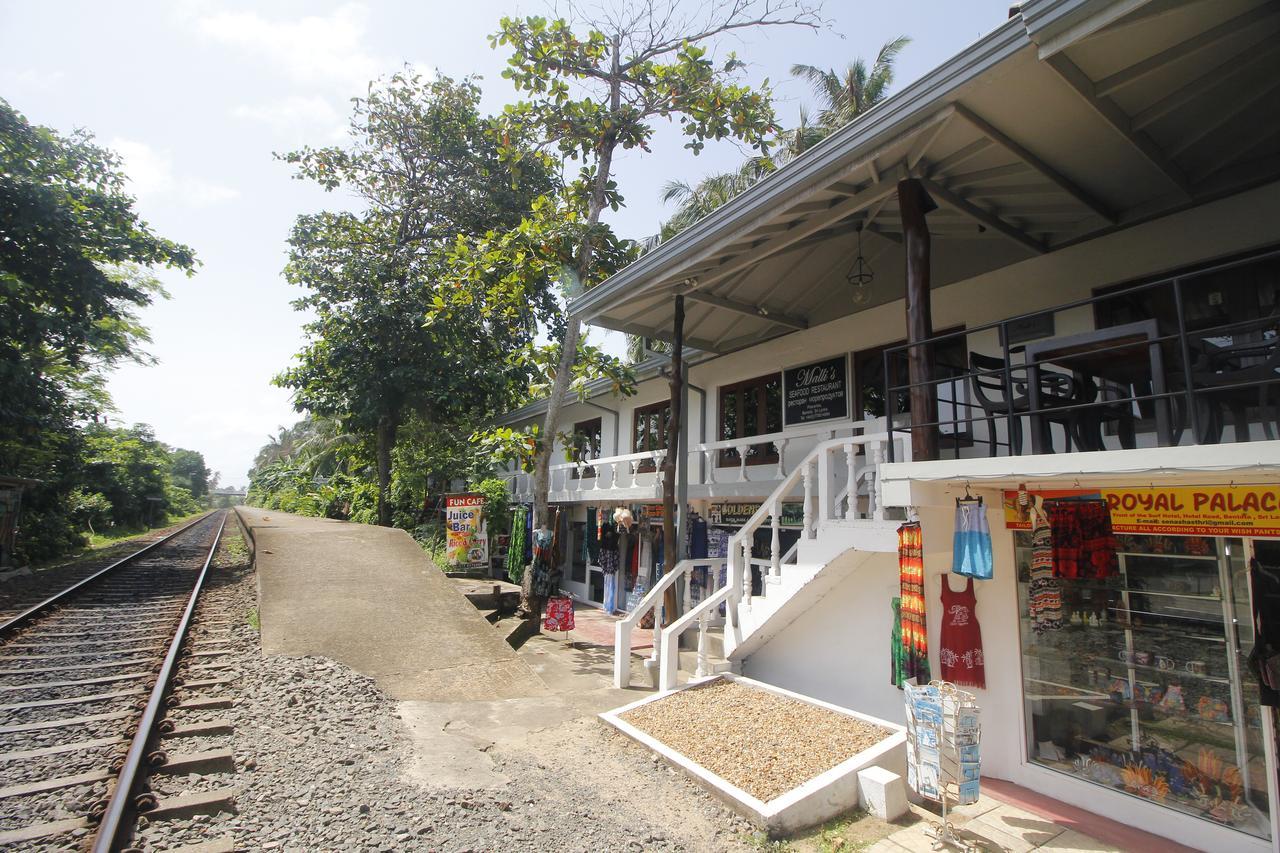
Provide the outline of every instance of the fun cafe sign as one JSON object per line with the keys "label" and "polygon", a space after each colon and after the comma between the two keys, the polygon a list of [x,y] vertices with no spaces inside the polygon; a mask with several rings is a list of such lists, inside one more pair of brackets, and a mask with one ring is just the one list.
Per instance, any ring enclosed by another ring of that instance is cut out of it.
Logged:
{"label": "fun cafe sign", "polygon": [[450,564],[470,568],[485,568],[488,563],[488,539],[484,516],[485,497],[478,494],[453,494],[445,496],[446,524],[446,559]]}
{"label": "fun cafe sign", "polygon": [[[1280,536],[1280,485],[1107,488],[1096,490],[1047,490],[1030,492],[1033,497],[1045,499],[1064,497],[1095,497],[1106,501],[1110,511],[1113,530],[1118,533],[1203,536]],[[1003,501],[1007,528],[1031,530],[1030,511],[1020,506],[1017,491],[1004,491]]]}

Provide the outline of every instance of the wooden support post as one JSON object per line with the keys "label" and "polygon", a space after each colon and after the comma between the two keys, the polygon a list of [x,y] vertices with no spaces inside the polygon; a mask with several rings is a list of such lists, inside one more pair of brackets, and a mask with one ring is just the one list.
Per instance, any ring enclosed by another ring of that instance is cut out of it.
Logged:
{"label": "wooden support post", "polygon": [[[675,296],[672,351],[670,363],[670,413],[667,429],[666,453],[663,463],[663,538],[664,574],[674,570],[679,561],[679,544],[676,538],[676,475],[679,457],[683,450],[680,445],[683,421],[683,365],[682,361],[684,314],[684,295]],[[677,594],[674,584],[669,586],[664,596],[664,620],[656,621],[655,626],[664,626],[678,619]]]}
{"label": "wooden support post", "polygon": [[919,461],[938,459],[938,430],[936,425],[913,426],[917,424],[935,424],[937,420],[936,389],[930,383],[933,377],[933,354],[931,346],[921,343],[932,337],[930,282],[930,238],[926,215],[936,207],[919,180],[908,178],[898,182],[898,196],[905,239],[906,261],[906,320],[909,344],[919,344],[908,349],[908,368],[912,430],[912,459]]}

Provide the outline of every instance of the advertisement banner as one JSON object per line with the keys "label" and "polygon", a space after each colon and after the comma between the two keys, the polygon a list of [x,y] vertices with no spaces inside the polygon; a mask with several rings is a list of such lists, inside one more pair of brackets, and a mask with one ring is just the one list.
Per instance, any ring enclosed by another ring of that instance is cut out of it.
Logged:
{"label": "advertisement banner", "polygon": [[446,521],[446,559],[449,564],[465,568],[488,569],[488,540],[484,514],[485,499],[481,494],[468,494],[445,495]]}
{"label": "advertisement banner", "polygon": [[[1093,497],[1106,500],[1110,509],[1113,532],[1132,534],[1204,536],[1280,536],[1280,485],[1241,485],[1237,486],[1185,486],[1050,490],[1032,491],[1031,496],[1046,499],[1069,497]],[[1031,530],[1030,514],[1019,505],[1017,491],[1007,489],[1002,496],[1007,529]]]}
{"label": "advertisement banner", "polygon": [[[737,503],[726,503],[712,504],[709,513],[709,522],[714,525],[741,526],[747,523],[762,505],[758,502],[739,502]],[[803,501],[795,502],[783,502],[780,526],[787,527],[803,527]]]}

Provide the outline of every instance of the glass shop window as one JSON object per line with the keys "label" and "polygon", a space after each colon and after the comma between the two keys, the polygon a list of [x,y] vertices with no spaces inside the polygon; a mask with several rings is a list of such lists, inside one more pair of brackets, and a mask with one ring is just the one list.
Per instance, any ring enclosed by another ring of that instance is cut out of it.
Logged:
{"label": "glass shop window", "polygon": [[[1135,535],[1119,536],[1119,573],[1101,581],[1031,577],[1031,533],[1015,533],[1029,759],[1036,764],[1264,838],[1270,835],[1268,788],[1258,684],[1245,663],[1253,643],[1247,554],[1254,543],[1242,539]],[[1060,611],[1060,628],[1052,619]]]}
{"label": "glass shop window", "polygon": [[587,579],[586,544],[586,528],[584,522],[575,522],[572,524],[570,577],[573,582],[580,583],[585,583]]}
{"label": "glass shop window", "polygon": [[[774,433],[782,431],[782,408],[781,375],[777,373],[723,386],[719,390],[719,406],[720,440],[732,440],[747,437]],[[746,452],[746,464],[776,464],[778,460],[776,448],[771,442],[749,446]],[[739,466],[741,458],[736,447],[720,450],[718,466]]]}

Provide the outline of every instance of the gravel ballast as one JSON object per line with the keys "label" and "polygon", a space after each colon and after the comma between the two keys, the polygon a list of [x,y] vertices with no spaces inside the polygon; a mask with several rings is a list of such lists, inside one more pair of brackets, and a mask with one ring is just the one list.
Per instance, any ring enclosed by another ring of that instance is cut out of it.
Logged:
{"label": "gravel ballast", "polygon": [[686,689],[620,714],[621,719],[765,803],[825,772],[891,735],[889,730],[831,710],[729,680],[721,679]]}

